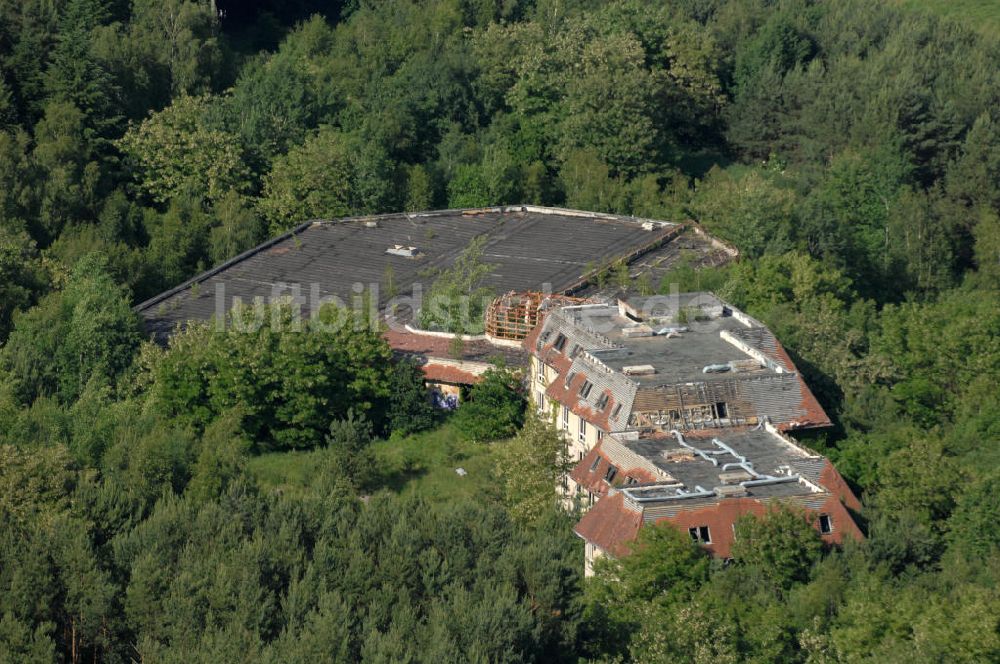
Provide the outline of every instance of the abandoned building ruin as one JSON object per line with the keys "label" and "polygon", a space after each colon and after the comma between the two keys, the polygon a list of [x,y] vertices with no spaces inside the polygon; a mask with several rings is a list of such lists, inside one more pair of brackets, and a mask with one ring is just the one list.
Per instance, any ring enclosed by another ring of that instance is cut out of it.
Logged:
{"label": "abandoned building ruin", "polygon": [[[728,558],[736,519],[745,513],[762,514],[776,501],[792,503],[809,512],[823,539],[832,544],[862,536],[850,514],[859,503],[830,462],[793,440],[788,433],[830,426],[830,421],[780,343],[765,326],[710,293],[677,293],[646,297],[629,288],[641,277],[655,286],[676,265],[721,265],[738,257],[736,250],[704,233],[697,225],[527,205],[309,221],[137,306],[148,333],[161,343],[188,321],[222,320],[236,303],[270,302],[292,296],[304,317],[329,301],[348,307],[367,307],[385,324],[384,337],[396,353],[419,360],[429,389],[454,397],[476,382],[497,357],[524,372],[533,407],[562,431],[574,467],[560,487],[565,501],[586,511],[574,530],[584,541],[587,574],[598,557],[624,555],[642,524],[667,522],[682,530],[715,556]],[[486,309],[483,334],[461,336],[418,329],[419,294],[428,290],[436,275],[451,267],[474,238],[482,238],[483,262],[490,267],[483,285],[497,295]],[[629,284],[607,283],[610,266],[626,271]]]}

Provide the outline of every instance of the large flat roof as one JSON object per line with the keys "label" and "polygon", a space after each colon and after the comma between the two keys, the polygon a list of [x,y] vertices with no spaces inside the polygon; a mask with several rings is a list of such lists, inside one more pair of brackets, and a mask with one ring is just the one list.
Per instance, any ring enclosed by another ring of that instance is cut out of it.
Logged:
{"label": "large flat roof", "polygon": [[[450,210],[410,214],[395,214],[308,222],[135,307],[144,319],[147,332],[162,339],[178,324],[191,320],[208,320],[220,311],[229,311],[236,297],[248,304],[258,297],[268,300],[288,285],[299,284],[303,315],[308,315],[315,301],[336,297],[349,306],[362,288],[370,292],[373,284],[377,284],[380,310],[390,301],[389,274],[399,295],[410,295],[413,284],[420,283],[425,293],[439,272],[449,268],[476,237],[485,236],[483,260],[492,267],[484,283],[498,294],[512,290],[540,290],[549,285],[552,292],[568,292],[580,287],[597,267],[616,260],[632,258],[661,245],[680,229],[677,224],[620,216],[523,205],[472,210]],[[415,248],[413,258],[386,252],[396,245]],[[224,292],[221,308],[217,295]]]}

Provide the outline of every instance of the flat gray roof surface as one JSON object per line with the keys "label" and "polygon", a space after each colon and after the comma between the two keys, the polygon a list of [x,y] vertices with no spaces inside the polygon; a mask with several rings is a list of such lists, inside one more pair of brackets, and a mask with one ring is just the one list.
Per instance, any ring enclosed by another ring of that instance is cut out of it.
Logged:
{"label": "flat gray roof surface", "polygon": [[[717,437],[752,464],[755,471],[763,475],[784,476],[783,467],[790,467],[798,473],[797,465],[812,458],[808,453],[763,430],[721,431]],[[698,486],[711,490],[721,484],[719,476],[723,464],[737,461],[729,453],[716,453],[720,466],[715,466],[699,456],[689,461],[667,461],[662,454],[669,450],[684,450],[675,440],[669,438],[641,439],[634,441],[622,441],[627,447],[682,483],[687,490],[692,491]],[[749,491],[752,496],[765,497],[800,495],[813,493],[809,488],[797,482],[784,483],[751,487]],[[687,443],[702,450],[719,452],[720,448],[712,443],[711,437],[686,437]]]}
{"label": "flat gray roof surface", "polygon": [[[224,288],[223,312],[230,310],[236,297],[249,304],[256,297],[270,299],[277,284],[299,284],[303,316],[311,311],[314,292],[321,298],[336,297],[350,307],[359,287],[368,288],[378,283],[380,310],[390,298],[388,283],[389,271],[397,294],[410,295],[412,285],[419,282],[426,294],[437,273],[450,267],[476,236],[485,235],[484,260],[492,267],[485,284],[498,295],[511,290],[539,290],[549,283],[553,292],[562,292],[576,286],[596,265],[639,253],[669,236],[677,227],[673,224],[656,224],[652,231],[642,227],[645,220],[564,210],[519,206],[472,211],[453,210],[412,215],[400,214],[310,222],[136,307],[144,318],[147,332],[163,338],[178,324],[191,320],[209,320],[219,309],[217,289]],[[386,254],[386,250],[395,245],[417,248],[416,258]]]}
{"label": "flat gray roof surface", "polygon": [[[746,326],[732,315],[683,325],[688,329],[675,337],[655,336],[627,338],[622,333],[622,328],[636,323],[619,315],[615,307],[583,310],[587,326],[600,332],[620,348],[590,350],[591,354],[612,369],[620,371],[629,366],[650,365],[656,368],[656,374],[629,376],[640,385],[652,387],[682,382],[728,380],[751,375],[774,373],[765,368],[739,372],[703,373],[704,366],[750,359],[746,353],[721,337],[720,332],[724,330],[734,331],[747,330]],[[652,329],[677,326],[677,323],[666,324],[650,323]]]}

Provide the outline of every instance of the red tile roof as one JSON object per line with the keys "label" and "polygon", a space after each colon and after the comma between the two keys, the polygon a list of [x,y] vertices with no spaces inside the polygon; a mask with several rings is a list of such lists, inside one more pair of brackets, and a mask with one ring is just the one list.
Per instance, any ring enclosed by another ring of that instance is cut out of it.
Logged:
{"label": "red tile roof", "polygon": [[[704,547],[714,555],[723,558],[730,558],[734,537],[733,526],[740,517],[747,514],[762,516],[767,513],[770,505],[752,497],[730,498],[696,509],[680,511],[674,516],[657,519],[653,523],[668,523],[684,532],[689,528],[707,526],[712,541]],[[637,535],[643,520],[641,514],[628,509],[624,503],[623,494],[619,493],[602,499],[583,517],[574,530],[578,535],[614,556],[620,556],[628,553],[630,543]],[[833,531],[820,537],[828,544],[841,544],[847,537],[859,541],[864,537],[851,516],[837,496],[831,495],[818,510],[808,510],[814,514],[828,514],[831,518]]]}
{"label": "red tile roof", "polygon": [[471,372],[462,370],[460,367],[439,364],[431,362],[421,366],[426,381],[469,385],[477,383],[481,380],[481,376]]}
{"label": "red tile roof", "polygon": [[623,496],[621,493],[600,500],[586,513],[574,529],[579,536],[614,556],[620,556],[628,553],[628,545],[637,535],[642,524],[642,517],[640,513],[629,510],[624,504]]}
{"label": "red tile roof", "polygon": [[[573,469],[570,474],[571,478],[596,496],[606,496],[610,484],[604,480],[609,468],[613,463],[604,454],[602,450],[602,444],[598,443]],[[626,477],[631,477],[638,483],[649,483],[660,480],[645,468],[619,466],[615,478],[615,485],[617,486],[623,483]]]}

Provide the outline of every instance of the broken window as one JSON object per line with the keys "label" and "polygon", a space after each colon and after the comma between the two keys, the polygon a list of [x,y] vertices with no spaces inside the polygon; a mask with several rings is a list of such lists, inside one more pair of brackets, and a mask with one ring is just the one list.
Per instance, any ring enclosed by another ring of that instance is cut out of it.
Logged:
{"label": "broken window", "polygon": [[828,534],[832,533],[833,528],[831,515],[826,514],[820,514],[819,520],[820,532],[823,534]]}
{"label": "broken window", "polygon": [[585,380],[580,389],[579,394],[581,398],[586,399],[590,392],[593,386],[589,380]]}
{"label": "broken window", "polygon": [[557,351],[562,352],[566,344],[567,340],[566,336],[560,332],[556,338],[554,342],[553,346]]}
{"label": "broken window", "polygon": [[708,526],[689,527],[689,534],[693,541],[704,544],[708,544],[711,543],[710,532]]}
{"label": "broken window", "polygon": [[605,475],[605,480],[610,483],[613,481],[618,471],[618,469],[613,465],[609,465],[608,469]]}

